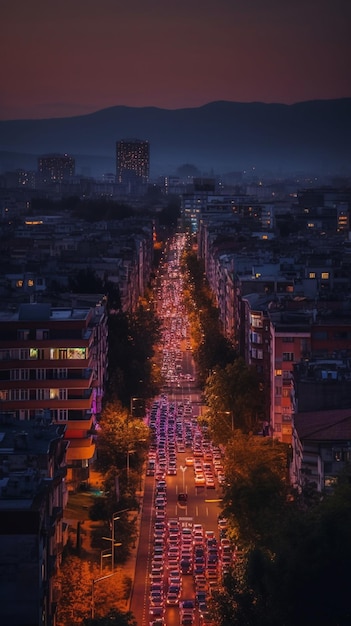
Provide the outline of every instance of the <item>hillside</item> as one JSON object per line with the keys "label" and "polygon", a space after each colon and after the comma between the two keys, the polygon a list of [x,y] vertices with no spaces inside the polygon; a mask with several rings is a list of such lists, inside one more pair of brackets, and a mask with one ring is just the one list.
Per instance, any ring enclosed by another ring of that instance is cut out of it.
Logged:
{"label": "hillside", "polygon": [[258,172],[291,173],[295,172],[318,173],[349,173],[351,140],[351,98],[304,102],[291,105],[254,103],[242,103],[219,101],[195,108],[169,110],[152,107],[141,108],[118,106],[102,110],[89,115],[66,118],[0,121],[0,172],[19,167],[37,169],[37,155],[56,152],[71,154],[76,157],[77,171],[95,176],[110,171],[115,172],[115,144],[118,139],[133,137],[150,140],[151,176],[174,173],[179,164],[190,163],[196,165],[203,173],[210,172],[220,173],[246,170],[255,167]]}

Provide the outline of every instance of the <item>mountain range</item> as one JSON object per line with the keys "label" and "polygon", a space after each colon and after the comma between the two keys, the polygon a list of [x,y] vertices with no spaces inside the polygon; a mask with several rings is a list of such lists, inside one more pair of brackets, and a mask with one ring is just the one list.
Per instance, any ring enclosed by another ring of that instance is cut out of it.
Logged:
{"label": "mountain range", "polygon": [[129,138],[147,139],[150,143],[150,177],[174,174],[179,166],[186,164],[195,165],[203,175],[248,171],[254,168],[259,173],[273,173],[277,175],[303,173],[349,175],[351,160],[351,97],[332,100],[313,100],[290,105],[217,101],[200,107],[171,110],[152,107],[139,107],[115,106],[87,115],[64,118],[0,121],[0,172],[8,171],[19,168],[37,170],[37,156],[49,153],[67,153],[75,157],[77,173],[97,177],[109,172],[115,172],[115,148],[117,140]]}

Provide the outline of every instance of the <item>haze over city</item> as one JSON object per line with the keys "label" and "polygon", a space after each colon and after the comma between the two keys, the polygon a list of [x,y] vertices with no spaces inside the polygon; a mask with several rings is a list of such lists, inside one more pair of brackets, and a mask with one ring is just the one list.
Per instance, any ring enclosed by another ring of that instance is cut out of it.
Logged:
{"label": "haze over city", "polygon": [[2,0],[0,11],[2,60],[0,74],[1,86],[0,119],[7,120],[77,116],[117,105],[136,107],[152,106],[169,109],[196,107],[218,100],[291,104],[311,100],[351,97],[349,65],[351,50],[349,27],[351,20],[351,5],[349,0],[296,0],[292,3],[275,0],[179,0],[175,3],[168,0],[131,0],[127,3],[116,0],[63,0],[58,4],[40,0]]}

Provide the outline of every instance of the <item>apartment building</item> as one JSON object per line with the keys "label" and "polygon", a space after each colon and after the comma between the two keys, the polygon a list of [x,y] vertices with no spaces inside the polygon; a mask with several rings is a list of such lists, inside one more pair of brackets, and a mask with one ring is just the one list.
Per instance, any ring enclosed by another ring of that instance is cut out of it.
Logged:
{"label": "apartment building", "polygon": [[7,626],[13,625],[30,626],[53,626],[59,590],[55,582],[55,575],[61,563],[63,548],[67,540],[67,525],[63,519],[63,510],[67,503],[66,472],[66,455],[69,443],[65,438],[65,425],[54,424],[41,417],[25,422],[17,420],[8,413],[0,413],[0,549],[1,557],[0,580],[0,623]]}
{"label": "apartment building", "polygon": [[105,308],[102,304],[89,308],[53,308],[48,304],[20,304],[16,311],[0,311],[0,393],[1,413],[26,423],[33,420],[44,419],[52,423],[66,426],[65,439],[69,441],[67,456],[67,485],[71,491],[89,479],[89,464],[95,456],[95,446],[93,436],[94,426],[101,407],[107,374],[107,319]]}

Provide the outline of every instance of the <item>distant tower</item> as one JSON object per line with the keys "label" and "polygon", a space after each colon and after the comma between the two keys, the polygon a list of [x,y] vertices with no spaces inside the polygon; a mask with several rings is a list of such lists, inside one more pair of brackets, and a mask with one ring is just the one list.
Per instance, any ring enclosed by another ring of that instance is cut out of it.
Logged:
{"label": "distant tower", "polygon": [[75,176],[75,159],[67,154],[49,154],[38,157],[38,172],[40,181],[42,184],[61,183],[70,179]]}
{"label": "distant tower", "polygon": [[130,193],[139,192],[148,183],[149,177],[149,143],[147,140],[131,139],[123,139],[116,142],[116,182],[126,187],[126,191]]}

